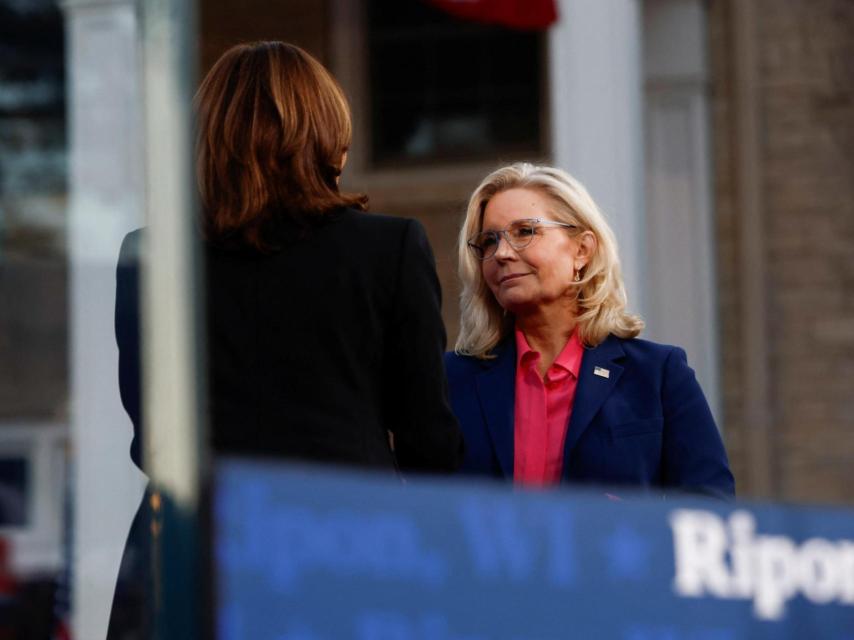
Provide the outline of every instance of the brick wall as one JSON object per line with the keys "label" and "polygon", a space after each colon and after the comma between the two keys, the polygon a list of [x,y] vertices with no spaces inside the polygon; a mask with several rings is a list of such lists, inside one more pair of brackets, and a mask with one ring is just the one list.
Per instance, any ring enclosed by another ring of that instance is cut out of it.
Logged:
{"label": "brick wall", "polygon": [[740,323],[746,300],[740,282],[739,190],[744,188],[745,174],[737,159],[739,132],[734,78],[741,61],[733,44],[734,0],[710,3],[710,42],[713,78],[712,101],[719,274],[724,414],[727,443],[742,494],[752,495],[748,469],[765,455],[772,467],[770,496],[786,500],[854,503],[854,493],[849,488],[854,458],[854,132],[854,4],[846,0],[755,0],[758,19],[754,35],[757,55],[758,88],[761,212],[764,230],[762,262],[766,281],[765,305],[770,436],[766,452],[751,446],[751,425],[746,423],[744,359],[753,346],[745,343]]}

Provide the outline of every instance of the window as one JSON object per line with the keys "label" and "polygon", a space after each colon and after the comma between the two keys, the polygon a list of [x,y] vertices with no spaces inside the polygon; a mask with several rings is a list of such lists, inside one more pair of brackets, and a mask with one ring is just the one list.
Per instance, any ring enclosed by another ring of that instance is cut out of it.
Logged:
{"label": "window", "polygon": [[516,157],[543,153],[543,42],[541,34],[460,20],[422,2],[398,2],[394,0],[370,0],[367,5],[368,62],[371,134],[371,161],[374,166],[488,159],[501,155]]}
{"label": "window", "polygon": [[0,540],[8,540],[8,562],[23,580],[58,572],[62,568],[63,492],[67,483],[65,460],[69,398],[68,367],[68,263],[66,251],[67,170],[64,26],[60,7],[53,0],[0,1]]}

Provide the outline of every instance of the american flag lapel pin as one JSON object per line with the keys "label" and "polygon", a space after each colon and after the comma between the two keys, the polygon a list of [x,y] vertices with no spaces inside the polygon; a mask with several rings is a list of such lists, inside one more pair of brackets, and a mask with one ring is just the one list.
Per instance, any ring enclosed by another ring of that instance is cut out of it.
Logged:
{"label": "american flag lapel pin", "polygon": [[602,367],[596,366],[593,371],[594,375],[602,377],[608,379],[610,376],[610,371]]}

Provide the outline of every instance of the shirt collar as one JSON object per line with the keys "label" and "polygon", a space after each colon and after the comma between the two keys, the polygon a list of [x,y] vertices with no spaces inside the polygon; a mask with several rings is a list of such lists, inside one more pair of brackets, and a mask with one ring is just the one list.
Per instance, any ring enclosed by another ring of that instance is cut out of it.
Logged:
{"label": "shirt collar", "polygon": [[[581,362],[583,355],[583,346],[578,337],[577,331],[574,330],[563,349],[555,360],[552,366],[558,366],[570,372],[578,380]],[[516,326],[515,333],[517,352],[517,367],[529,366],[539,360],[540,354],[532,349],[522,331]]]}

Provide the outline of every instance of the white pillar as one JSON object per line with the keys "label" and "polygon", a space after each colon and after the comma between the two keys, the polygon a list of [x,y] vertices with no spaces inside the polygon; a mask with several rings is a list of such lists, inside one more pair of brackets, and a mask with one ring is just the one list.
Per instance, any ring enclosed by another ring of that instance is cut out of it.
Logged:
{"label": "white pillar", "polygon": [[638,0],[558,0],[559,22],[551,29],[549,42],[553,158],[556,165],[567,170],[583,182],[605,213],[617,236],[631,311],[645,311],[644,200],[641,59],[641,20]]}
{"label": "white pillar", "polygon": [[683,346],[719,422],[718,326],[716,320],[715,237],[713,219],[711,175],[711,146],[709,142],[708,81],[706,54],[706,19],[702,0],[646,0],[644,8],[644,65],[645,85],[648,252],[648,338]]}
{"label": "white pillar", "polygon": [[201,467],[205,460],[201,395],[206,388],[199,350],[205,344],[201,288],[201,243],[195,229],[195,193],[193,173],[191,98],[195,80],[195,5],[184,0],[147,0],[141,7],[146,105],[147,242],[145,267],[142,271],[144,362],[145,460],[152,488],[162,498],[157,516],[163,527],[152,541],[155,599],[153,610],[153,631],[156,638],[200,638],[203,630],[204,591],[200,586],[202,564],[199,519]]}
{"label": "white pillar", "polygon": [[74,638],[104,638],[124,540],[143,490],[143,476],[131,464],[128,449],[133,428],[120,402],[117,375],[117,350],[114,331],[115,266],[123,234],[142,225],[144,197],[139,44],[135,2],[128,0],[65,0],[70,138],[70,204],[69,221],[71,376],[71,431],[74,466],[73,631]]}

